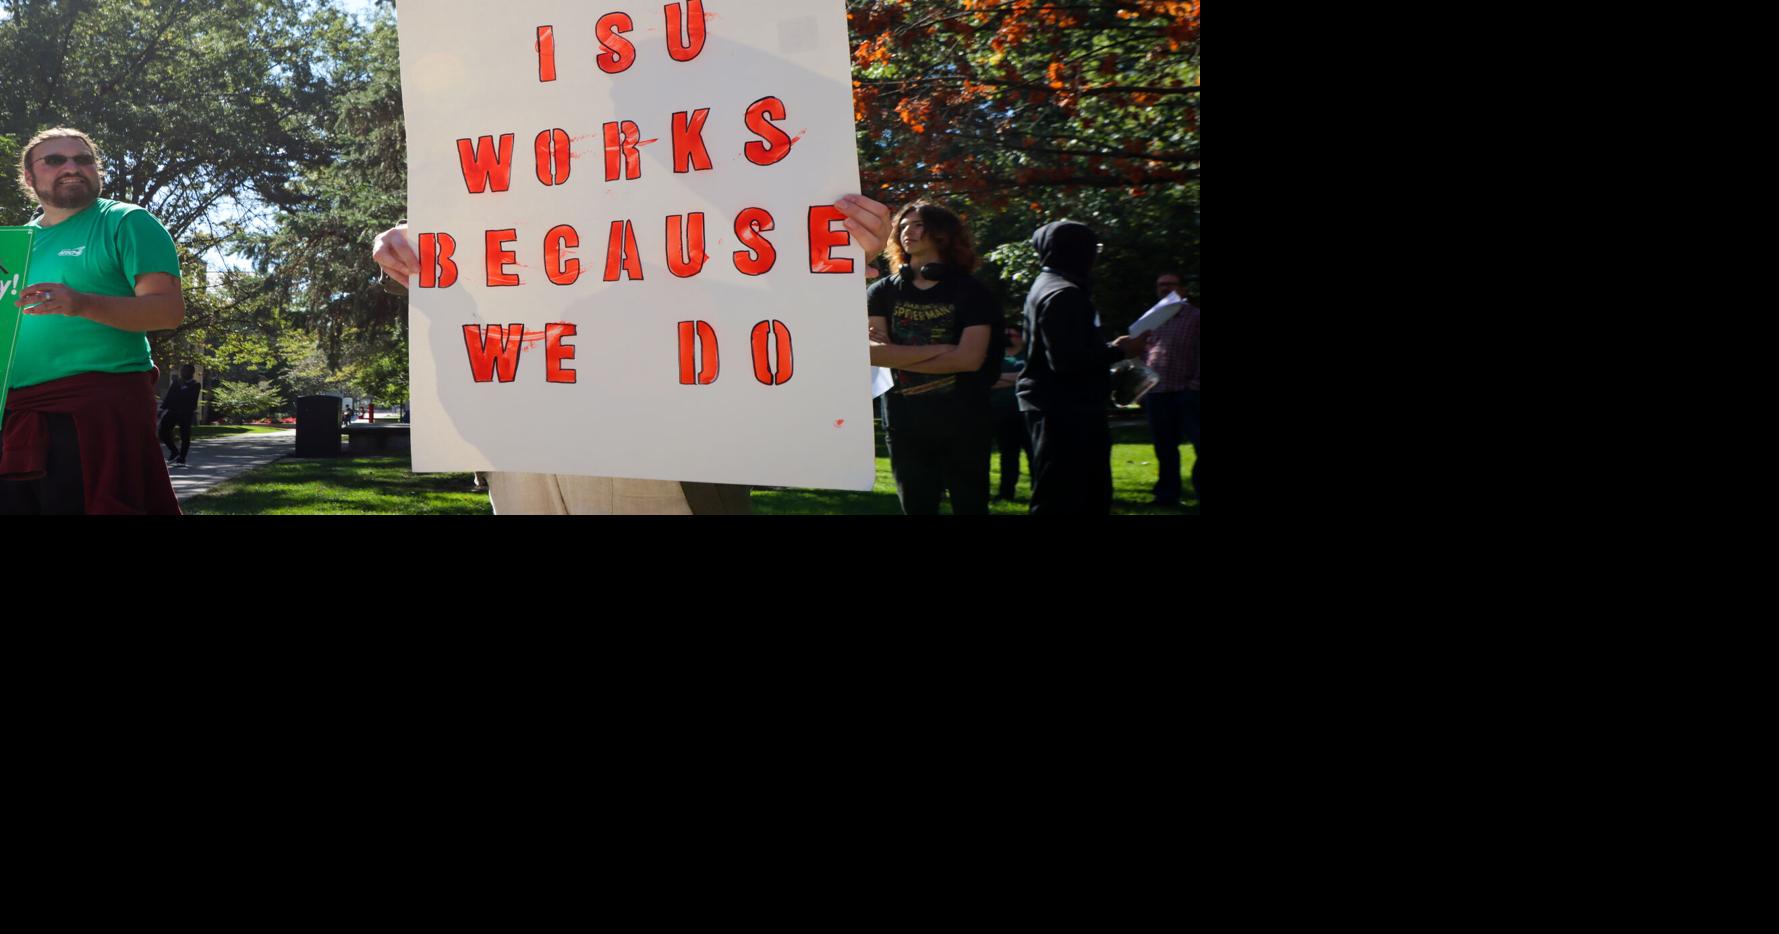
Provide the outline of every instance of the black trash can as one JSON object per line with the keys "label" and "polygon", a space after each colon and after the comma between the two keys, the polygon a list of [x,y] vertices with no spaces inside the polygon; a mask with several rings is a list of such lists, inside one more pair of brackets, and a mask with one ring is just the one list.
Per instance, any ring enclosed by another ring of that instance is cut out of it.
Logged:
{"label": "black trash can", "polygon": [[296,457],[307,458],[339,457],[341,453],[341,427],[343,415],[343,400],[340,396],[320,395],[302,397],[297,400]]}

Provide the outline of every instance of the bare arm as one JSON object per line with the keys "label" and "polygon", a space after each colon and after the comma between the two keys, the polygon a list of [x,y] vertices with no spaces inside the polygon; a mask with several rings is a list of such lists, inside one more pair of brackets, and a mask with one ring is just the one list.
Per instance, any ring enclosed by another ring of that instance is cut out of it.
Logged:
{"label": "bare arm", "polygon": [[900,368],[913,372],[929,374],[947,374],[973,371],[981,367],[986,356],[992,328],[988,325],[974,325],[965,328],[959,344],[954,348],[929,360]]}
{"label": "bare arm", "polygon": [[870,318],[870,357],[872,365],[897,369],[911,370],[913,365],[955,350],[954,346],[947,344],[923,345],[899,345],[891,343],[888,338],[888,322],[886,317],[874,316]]}
{"label": "bare arm", "polygon": [[138,333],[174,329],[182,323],[185,308],[179,279],[167,273],[151,272],[138,275],[134,288],[134,296],[107,296],[80,292],[59,283],[36,284],[26,287],[17,303],[26,313],[35,315],[54,314],[84,318],[127,332]]}

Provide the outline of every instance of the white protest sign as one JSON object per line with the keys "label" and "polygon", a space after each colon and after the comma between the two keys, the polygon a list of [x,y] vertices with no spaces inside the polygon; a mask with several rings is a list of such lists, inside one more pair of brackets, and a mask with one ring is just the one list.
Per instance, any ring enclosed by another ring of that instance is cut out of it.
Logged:
{"label": "white protest sign", "polygon": [[417,471],[510,470],[648,479],[867,490],[875,474],[862,251],[846,232],[832,203],[859,187],[847,26],[843,0],[720,0],[589,4],[575,0],[407,0],[398,8],[409,172],[409,238],[422,262],[410,292],[413,468]]}

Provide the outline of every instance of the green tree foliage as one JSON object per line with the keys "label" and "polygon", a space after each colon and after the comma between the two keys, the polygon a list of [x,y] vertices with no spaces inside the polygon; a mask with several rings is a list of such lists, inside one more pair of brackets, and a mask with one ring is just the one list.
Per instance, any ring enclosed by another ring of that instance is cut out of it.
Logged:
{"label": "green tree foliage", "polygon": [[405,130],[403,125],[398,34],[393,16],[383,10],[354,44],[340,50],[334,69],[339,93],[332,110],[316,119],[332,145],[331,159],[296,171],[288,186],[302,198],[279,208],[275,233],[255,240],[248,251],[267,280],[289,298],[288,311],[294,323],[318,336],[330,369],[348,372],[357,391],[388,399],[406,399],[407,338],[406,331],[407,301],[379,287],[380,270],[369,259],[375,235],[405,217],[407,198]]}
{"label": "green tree foliage", "polygon": [[210,388],[211,396],[210,404],[214,411],[231,421],[247,421],[279,416],[288,409],[289,403],[283,392],[272,386],[270,381],[262,381],[256,384],[245,382],[222,382]]}
{"label": "green tree foliage", "polygon": [[48,126],[69,125],[88,131],[105,150],[107,196],[146,206],[185,244],[199,253],[236,229],[226,219],[239,207],[295,204],[302,197],[285,186],[293,167],[327,160],[329,145],[315,118],[330,111],[335,90],[328,66],[337,47],[351,42],[350,19],[328,6],[299,0],[0,0],[8,16],[0,25],[0,133],[21,140]]}
{"label": "green tree foliage", "polygon": [[29,200],[12,180],[20,155],[21,141],[0,134],[0,165],[7,173],[7,177],[0,181],[0,226],[21,224],[28,219],[32,206]]}

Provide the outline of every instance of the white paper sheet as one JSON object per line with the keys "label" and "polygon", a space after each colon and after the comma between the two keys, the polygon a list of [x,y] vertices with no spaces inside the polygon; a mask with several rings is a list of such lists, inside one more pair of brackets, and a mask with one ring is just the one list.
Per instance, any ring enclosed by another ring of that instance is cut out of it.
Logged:
{"label": "white paper sheet", "polygon": [[1167,322],[1185,306],[1184,300],[1176,293],[1172,293],[1142,315],[1130,328],[1129,335],[1139,336]]}

